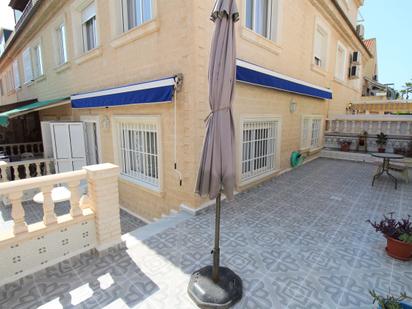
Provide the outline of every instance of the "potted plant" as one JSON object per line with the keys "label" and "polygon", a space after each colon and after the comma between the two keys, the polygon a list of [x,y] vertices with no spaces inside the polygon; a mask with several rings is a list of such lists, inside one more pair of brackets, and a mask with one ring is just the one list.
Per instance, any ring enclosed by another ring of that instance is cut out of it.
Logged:
{"label": "potted plant", "polygon": [[373,226],[377,232],[381,232],[385,236],[387,240],[387,245],[386,250],[389,256],[397,259],[406,261],[412,259],[412,223],[410,215],[405,219],[397,220],[393,217],[393,213],[389,213],[389,217],[384,215],[382,220],[379,222],[373,222],[369,220],[367,222]]}
{"label": "potted plant", "polygon": [[340,140],[339,142],[341,149],[341,151],[348,152],[350,150],[350,146],[352,142],[351,140]]}
{"label": "potted plant", "polygon": [[405,303],[405,300],[410,300],[412,299],[405,294],[407,293],[401,293],[399,297],[396,297],[392,295],[382,296],[377,294],[374,290],[370,290],[369,292],[373,299],[373,304],[377,303],[380,306],[377,308],[384,309],[412,309],[412,305]]}
{"label": "potted plant", "polygon": [[387,135],[382,132],[381,133],[377,135],[377,138],[376,143],[378,146],[378,152],[383,153],[385,152],[385,148],[387,141]]}

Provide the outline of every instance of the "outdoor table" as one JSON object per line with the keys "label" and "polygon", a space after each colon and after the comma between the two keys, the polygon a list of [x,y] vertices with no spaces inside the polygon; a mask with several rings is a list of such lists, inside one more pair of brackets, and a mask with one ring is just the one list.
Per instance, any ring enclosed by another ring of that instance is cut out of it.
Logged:
{"label": "outdoor table", "polygon": [[[56,203],[70,200],[71,196],[71,192],[66,187],[62,186],[61,187],[57,187],[53,188],[51,193],[53,202]],[[44,196],[42,192],[39,192],[33,197],[33,201],[40,204],[43,204],[44,200]]]}
{"label": "outdoor table", "polygon": [[373,186],[376,179],[377,179],[384,173],[385,173],[394,181],[395,185],[395,189],[397,189],[397,178],[393,176],[393,175],[389,173],[390,161],[391,160],[399,160],[404,158],[404,156],[396,154],[384,153],[372,153],[371,155],[374,157],[383,159],[383,162],[381,166],[380,165],[380,170],[375,174],[373,178],[372,185]]}

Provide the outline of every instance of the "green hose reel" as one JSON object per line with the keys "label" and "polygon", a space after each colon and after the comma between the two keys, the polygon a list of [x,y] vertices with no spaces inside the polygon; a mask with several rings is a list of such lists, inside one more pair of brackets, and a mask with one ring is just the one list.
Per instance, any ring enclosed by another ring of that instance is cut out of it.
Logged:
{"label": "green hose reel", "polygon": [[291,166],[294,168],[302,164],[304,160],[304,158],[300,152],[296,151],[292,152],[290,160]]}

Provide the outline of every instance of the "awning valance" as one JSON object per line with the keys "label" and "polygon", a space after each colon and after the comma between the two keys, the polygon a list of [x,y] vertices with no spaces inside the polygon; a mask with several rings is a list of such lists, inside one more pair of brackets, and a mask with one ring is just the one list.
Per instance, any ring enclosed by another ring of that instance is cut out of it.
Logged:
{"label": "awning valance", "polygon": [[86,93],[73,95],[71,98],[73,108],[92,108],[118,106],[136,104],[161,103],[171,102],[172,101],[175,88],[177,82],[177,77],[170,77],[168,78],[129,85]]}
{"label": "awning valance", "polygon": [[22,106],[17,107],[13,109],[0,113],[0,126],[7,127],[9,123],[9,119],[10,119],[26,114],[33,112],[66,104],[70,103],[70,97],[61,98],[32,103]]}
{"label": "awning valance", "polygon": [[263,87],[294,93],[301,95],[324,99],[332,99],[332,90],[318,86],[284,75],[238,59],[237,62],[237,73],[236,75],[237,81]]}

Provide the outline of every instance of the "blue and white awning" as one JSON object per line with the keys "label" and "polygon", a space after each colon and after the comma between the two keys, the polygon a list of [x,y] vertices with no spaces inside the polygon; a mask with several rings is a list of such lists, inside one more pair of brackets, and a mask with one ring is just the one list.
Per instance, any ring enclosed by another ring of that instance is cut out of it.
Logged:
{"label": "blue and white awning", "polygon": [[177,82],[177,77],[172,77],[159,80],[151,81],[114,88],[101,90],[93,92],[72,95],[71,98],[72,108],[88,108],[109,107],[126,105],[137,104],[162,103],[167,103],[173,101],[173,96]]}
{"label": "blue and white awning", "polygon": [[237,71],[236,75],[237,81],[254,85],[298,94],[323,99],[332,99],[332,91],[329,89],[321,87],[275,72],[253,64],[237,59]]}

